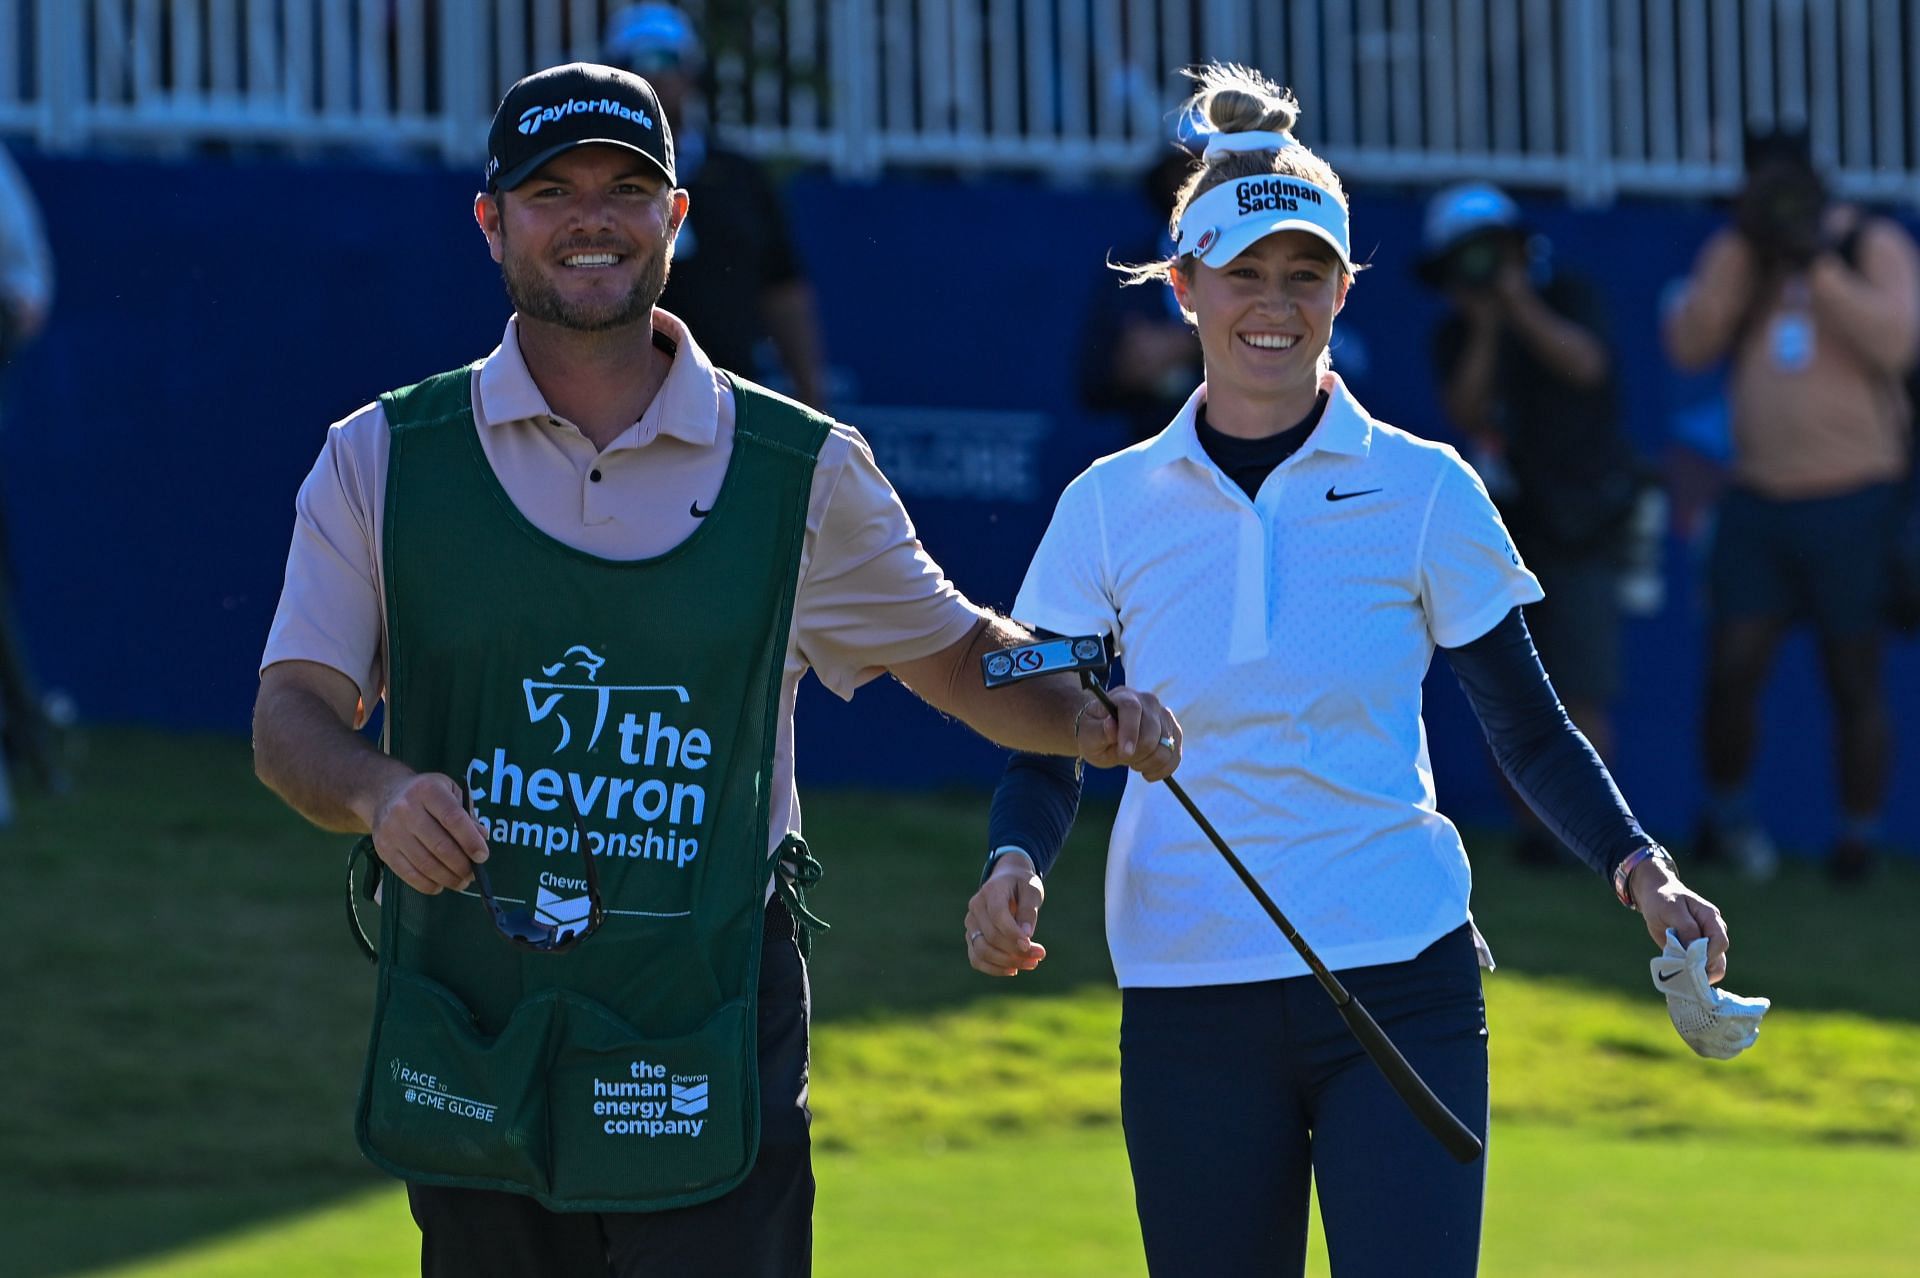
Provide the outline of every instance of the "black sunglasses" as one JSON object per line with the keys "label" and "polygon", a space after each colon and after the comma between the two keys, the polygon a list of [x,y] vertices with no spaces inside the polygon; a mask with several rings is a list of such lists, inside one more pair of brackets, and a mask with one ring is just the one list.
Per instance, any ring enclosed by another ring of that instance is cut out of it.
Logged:
{"label": "black sunglasses", "polygon": [[[597,877],[597,867],[581,827],[581,814],[571,792],[573,843],[583,861],[589,908],[585,920],[561,920],[534,907],[524,906],[509,908],[498,901],[492,890],[486,866],[482,863],[473,863],[475,881],[501,935],[514,945],[541,953],[559,953],[571,949],[596,931],[604,920],[604,910]],[[477,820],[470,782],[463,791],[463,804],[469,816]]]}

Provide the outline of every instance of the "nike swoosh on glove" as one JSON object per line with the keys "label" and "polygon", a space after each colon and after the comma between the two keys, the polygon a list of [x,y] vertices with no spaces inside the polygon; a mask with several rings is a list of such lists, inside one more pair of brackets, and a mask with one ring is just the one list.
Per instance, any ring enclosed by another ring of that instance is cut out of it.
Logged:
{"label": "nike swoosh on glove", "polygon": [[1703,936],[1683,948],[1673,930],[1667,929],[1664,951],[1649,963],[1654,985],[1666,998],[1670,1018],[1683,1040],[1699,1055],[1715,1059],[1731,1059],[1756,1042],[1762,1018],[1770,1007],[1770,1000],[1763,997],[1743,997],[1715,988],[1706,976],[1708,940]]}

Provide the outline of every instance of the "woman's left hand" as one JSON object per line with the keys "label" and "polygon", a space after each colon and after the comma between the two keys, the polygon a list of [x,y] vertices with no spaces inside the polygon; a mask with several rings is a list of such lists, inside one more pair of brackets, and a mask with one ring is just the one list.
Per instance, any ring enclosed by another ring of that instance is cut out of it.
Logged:
{"label": "woman's left hand", "polygon": [[1717,907],[1684,884],[1677,875],[1651,857],[1634,868],[1627,882],[1628,892],[1642,916],[1656,947],[1665,946],[1667,929],[1672,929],[1683,946],[1702,936],[1708,937],[1708,981],[1718,984],[1726,975],[1729,940],[1726,923]]}
{"label": "woman's left hand", "polygon": [[1155,694],[1119,686],[1108,693],[1119,714],[1110,714],[1099,701],[1090,702],[1074,722],[1075,742],[1081,759],[1096,767],[1126,766],[1140,773],[1145,781],[1162,781],[1175,772],[1181,760],[1183,733],[1171,710],[1162,705]]}

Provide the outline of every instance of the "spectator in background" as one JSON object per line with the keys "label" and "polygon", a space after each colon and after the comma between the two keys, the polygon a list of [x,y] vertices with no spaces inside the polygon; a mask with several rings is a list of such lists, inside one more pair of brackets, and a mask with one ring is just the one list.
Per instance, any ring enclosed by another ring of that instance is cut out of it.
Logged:
{"label": "spectator in background", "polygon": [[[1178,413],[1203,374],[1200,344],[1170,287],[1126,288],[1107,276],[1094,288],[1082,332],[1079,371],[1082,404],[1091,411],[1123,415],[1131,444],[1151,437]],[[1159,232],[1132,245],[1122,262],[1165,260],[1172,255],[1173,242],[1168,227],[1180,188],[1196,164],[1185,149],[1175,149],[1142,174],[1141,189],[1156,218]]]}
{"label": "spectator in background", "polygon": [[[40,334],[52,303],[54,280],[53,264],[36,201],[24,177],[4,149],[0,147],[0,369],[10,365],[22,349]],[[53,729],[48,721],[15,616],[13,578],[3,513],[0,513],[0,723],[4,724],[6,762],[9,770],[23,766],[48,790],[63,790],[67,782],[56,754]],[[0,812],[0,824],[11,814]]]}
{"label": "spectator in background", "polygon": [[1777,857],[1749,795],[1758,703],[1778,642],[1795,622],[1812,621],[1835,717],[1843,825],[1827,863],[1836,880],[1857,880],[1871,870],[1890,775],[1892,723],[1882,695],[1882,642],[1893,545],[1910,445],[1910,410],[1902,384],[1920,338],[1920,252],[1899,225],[1829,199],[1803,133],[1750,136],[1746,149],[1747,179],[1730,225],[1715,232],[1702,249],[1684,293],[1666,315],[1662,338],[1672,362],[1689,371],[1727,360],[1733,450],[1731,484],[1719,506],[1708,572],[1711,613],[1703,745],[1709,795],[1700,830],[1700,855],[1729,857],[1755,878],[1771,874]]}
{"label": "spectator in background", "polygon": [[36,201],[23,175],[4,150],[0,148],[0,362],[9,362],[20,346],[36,337],[44,326],[53,299],[53,264]]}
{"label": "spectator in background", "polygon": [[[1419,274],[1425,284],[1445,294],[1450,309],[1434,336],[1433,358],[1447,416],[1469,442],[1470,453],[1546,594],[1544,601],[1527,606],[1528,625],[1570,716],[1603,758],[1614,757],[1610,709],[1620,683],[1620,581],[1627,528],[1639,493],[1638,464],[1620,425],[1613,360],[1599,294],[1589,282],[1551,260],[1544,238],[1527,234],[1514,201],[1490,184],[1463,184],[1436,193],[1427,209]],[[1523,830],[1516,853],[1524,864],[1551,864],[1558,860],[1550,834],[1516,801]]]}
{"label": "spectator in background", "polygon": [[[1714,366],[1697,370],[1670,369],[1665,386],[1666,421],[1668,444],[1662,467],[1664,483],[1673,500],[1672,531],[1697,554],[1704,552],[1714,507],[1725,488],[1732,450],[1724,370]],[[1682,276],[1669,280],[1661,292],[1659,306],[1662,324],[1686,294],[1687,278]]]}
{"label": "spectator in background", "polygon": [[771,178],[757,161],[710,136],[700,84],[705,59],[700,39],[686,13],[667,3],[641,3],[618,11],[608,20],[604,61],[644,76],[654,87],[676,143],[680,180],[696,212],[680,227],[672,273],[660,304],[696,331],[715,366],[762,380],[757,347],[770,336],[795,398],[819,409],[827,405],[824,359],[814,296],[790,237],[786,216]]}

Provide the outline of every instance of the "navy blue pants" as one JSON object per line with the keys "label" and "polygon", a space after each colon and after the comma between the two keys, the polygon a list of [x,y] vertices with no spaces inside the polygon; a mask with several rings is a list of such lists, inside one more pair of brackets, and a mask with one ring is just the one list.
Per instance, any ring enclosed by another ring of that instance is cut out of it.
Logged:
{"label": "navy blue pants", "polygon": [[758,1158],[747,1178],[730,1193],[701,1205],[653,1213],[555,1213],[525,1196],[510,1193],[408,1184],[409,1202],[422,1236],[422,1278],[803,1278],[810,1273],[814,1181],[810,1163],[808,1089],[808,992],[806,967],[797,947],[794,920],[777,898],[767,906],[758,1006],[762,1133]]}
{"label": "navy blue pants", "polygon": [[1892,579],[1892,559],[1903,494],[1898,483],[1883,483],[1835,496],[1793,500],[1773,499],[1744,488],[1732,488],[1719,504],[1708,565],[1709,595],[1715,621],[1779,618],[1812,622],[1822,637],[1877,635],[1883,627],[1887,591]]}
{"label": "navy blue pants", "polygon": [[[1310,1185],[1317,1184],[1323,1226],[1335,1278],[1461,1278],[1477,1271],[1484,1187],[1484,1158],[1462,1167],[1414,1119],[1352,1036],[1316,979],[1306,976],[1247,985],[1124,989],[1121,1040],[1122,1112],[1149,1270],[1157,1278],[1298,1275],[1305,1267]],[[1409,961],[1337,972],[1442,1101],[1484,1140],[1489,1112],[1485,1011],[1470,929],[1463,925]]]}

